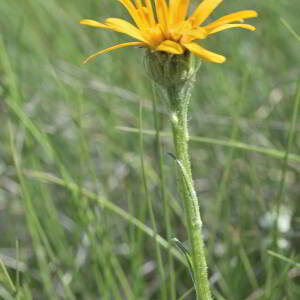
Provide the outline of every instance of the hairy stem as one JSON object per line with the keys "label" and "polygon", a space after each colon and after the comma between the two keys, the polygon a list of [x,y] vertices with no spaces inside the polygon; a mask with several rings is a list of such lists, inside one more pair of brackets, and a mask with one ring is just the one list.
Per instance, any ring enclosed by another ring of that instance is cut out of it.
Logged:
{"label": "hairy stem", "polygon": [[157,90],[160,94],[167,102],[169,110],[177,161],[180,168],[178,179],[180,186],[180,192],[183,199],[187,224],[188,237],[191,245],[192,267],[193,278],[197,295],[197,300],[212,300],[207,273],[207,266],[205,257],[204,244],[202,236],[202,224],[197,196],[193,185],[192,174],[188,152],[188,107],[197,72],[202,62],[197,61],[193,55],[187,51],[181,55],[174,55],[162,52],[158,52],[148,51],[146,55],[146,67],[149,74],[156,84]]}
{"label": "hairy stem", "polygon": [[184,201],[185,212],[189,239],[191,246],[191,250],[196,293],[197,293],[197,300],[212,300],[211,292],[210,292],[205,255],[204,244],[202,234],[202,224],[197,196],[194,187],[193,183],[191,167],[188,152],[188,130],[187,119],[189,101],[191,96],[191,90],[193,86],[193,77],[183,85],[170,86],[167,89],[168,96],[171,104],[171,120],[174,144],[175,146],[176,156],[183,168],[184,174],[179,178],[181,195]]}

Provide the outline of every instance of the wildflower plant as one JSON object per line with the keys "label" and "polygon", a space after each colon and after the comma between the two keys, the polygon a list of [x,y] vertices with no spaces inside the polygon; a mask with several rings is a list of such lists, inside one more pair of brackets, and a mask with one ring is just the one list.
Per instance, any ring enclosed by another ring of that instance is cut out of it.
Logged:
{"label": "wildflower plant", "polygon": [[253,10],[245,10],[229,14],[216,20],[209,24],[203,24],[221,2],[223,0],[203,0],[189,16],[188,14],[189,0],[158,0],[154,1],[148,0],[138,0],[134,2],[130,0],[118,0],[127,10],[136,25],[119,18],[108,18],[103,22],[87,19],[81,20],[80,24],[96,27],[123,33],[138,41],[119,44],[102,50],[88,57],[83,63],[86,63],[97,56],[124,47],[138,46],[146,48],[146,69],[155,83],[155,88],[167,99],[175,149],[175,157],[178,167],[178,181],[180,185],[180,191],[184,204],[188,235],[191,249],[190,254],[176,238],[174,243],[184,254],[187,259],[197,295],[197,300],[212,300],[208,279],[202,230],[202,224],[197,196],[193,184],[191,167],[188,152],[188,142],[189,138],[187,122],[188,118],[188,108],[196,75],[202,60],[217,63],[224,63],[226,59],[223,55],[217,54],[204,48],[194,41],[200,41],[218,32],[237,27],[254,31],[256,27],[244,23],[244,19],[256,17],[257,13]]}

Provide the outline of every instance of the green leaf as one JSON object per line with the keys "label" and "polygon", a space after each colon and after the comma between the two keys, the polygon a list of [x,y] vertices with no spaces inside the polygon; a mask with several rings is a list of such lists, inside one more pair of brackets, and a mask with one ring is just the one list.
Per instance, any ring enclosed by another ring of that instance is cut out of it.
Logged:
{"label": "green leaf", "polygon": [[189,270],[189,272],[194,284],[195,284],[194,277],[194,271],[193,262],[191,256],[189,252],[185,247],[177,238],[172,238],[171,241],[176,247],[185,257],[188,264]]}
{"label": "green leaf", "polygon": [[3,271],[0,274],[1,275],[0,280],[9,286],[12,291],[14,292],[16,291],[15,286],[5,266],[1,258],[0,260],[0,271]]}
{"label": "green leaf", "polygon": [[300,263],[298,263],[295,261],[280,254],[272,251],[270,250],[266,252],[268,253],[268,254],[279,259],[288,263],[296,267],[296,268],[300,268]]}

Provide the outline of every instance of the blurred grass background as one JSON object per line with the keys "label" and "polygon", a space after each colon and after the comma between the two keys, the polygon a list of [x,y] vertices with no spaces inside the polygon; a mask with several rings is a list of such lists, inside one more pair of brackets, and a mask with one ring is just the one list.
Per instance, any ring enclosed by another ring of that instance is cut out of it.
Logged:
{"label": "blurred grass background", "polygon": [[[101,20],[111,16],[129,19],[125,10],[117,1],[95,0],[1,0],[0,5],[0,139],[0,299],[160,299],[161,289],[167,289],[168,299],[177,299],[193,287],[187,268],[173,249],[174,256],[168,255],[168,245],[160,238],[165,280],[160,279],[149,213],[143,186],[138,131],[130,130],[139,127],[139,104],[143,100],[143,127],[152,132],[145,132],[143,155],[148,186],[154,209],[158,234],[166,240],[169,235],[186,242],[182,204],[177,193],[174,162],[164,153],[173,152],[172,140],[167,134],[161,137],[167,206],[170,216],[171,232],[167,233],[157,153],[151,100],[152,96],[151,81],[145,72],[143,50],[138,48],[120,50],[99,57],[88,65],[80,64],[88,55],[101,49],[129,39],[119,34],[81,26],[76,22],[82,18]],[[190,111],[190,150],[195,181],[203,219],[210,278],[215,299],[239,300],[270,299],[300,299],[300,281],[299,260],[300,238],[299,166],[300,124],[296,120],[296,91],[299,78],[300,39],[289,30],[289,26],[300,34],[299,0],[226,1],[215,12],[211,19],[242,9],[256,9],[260,18],[249,21],[257,27],[256,33],[240,30],[228,30],[205,41],[205,47],[228,57],[224,65],[203,63],[197,79]],[[160,101],[158,108],[161,131],[170,132],[167,110]],[[192,292],[180,299],[195,299]],[[282,257],[270,255],[270,249]]]}

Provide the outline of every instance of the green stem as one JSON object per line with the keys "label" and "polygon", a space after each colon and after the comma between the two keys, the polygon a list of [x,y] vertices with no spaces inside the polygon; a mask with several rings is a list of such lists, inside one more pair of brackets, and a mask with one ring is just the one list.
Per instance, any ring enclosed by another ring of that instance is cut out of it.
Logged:
{"label": "green stem", "polygon": [[184,85],[173,85],[167,88],[167,91],[171,106],[171,120],[174,144],[177,158],[181,164],[184,170],[184,178],[180,175],[180,187],[181,195],[184,201],[185,212],[187,223],[188,234],[191,246],[195,286],[197,295],[197,300],[212,300],[211,292],[210,292],[205,254],[204,244],[202,234],[202,224],[197,196],[193,184],[191,167],[188,152],[188,127],[187,120],[188,106],[191,95],[191,91],[193,84],[193,79],[190,79],[190,81]]}
{"label": "green stem", "polygon": [[185,212],[187,223],[188,236],[191,246],[193,271],[193,278],[197,295],[197,300],[212,300],[207,273],[207,266],[205,257],[204,244],[202,236],[202,224],[197,196],[193,185],[192,174],[188,152],[188,127],[187,116],[191,93],[195,80],[197,72],[201,64],[193,55],[187,51],[181,55],[174,55],[163,52],[158,52],[148,51],[146,56],[147,60],[146,64],[148,72],[152,78],[157,84],[157,88],[160,93],[167,101],[170,112],[170,116],[177,161],[181,171],[179,177],[181,195],[184,201]]}

